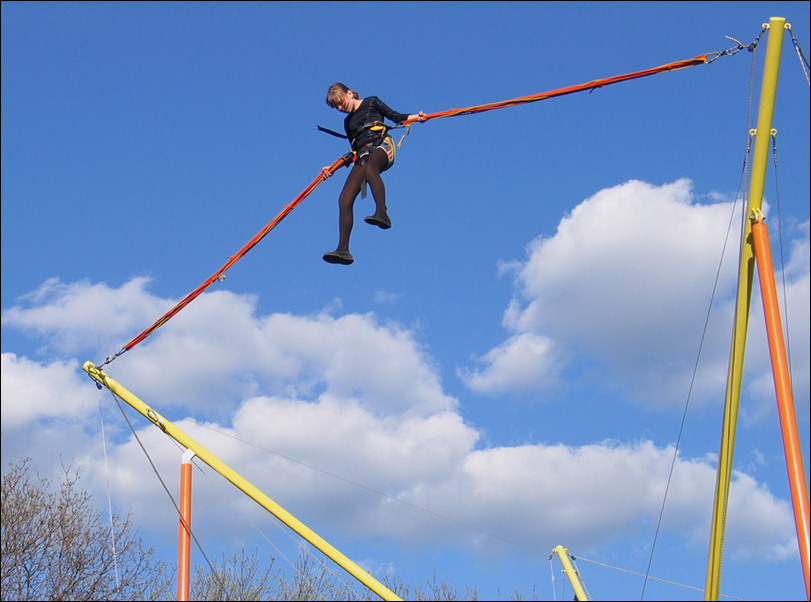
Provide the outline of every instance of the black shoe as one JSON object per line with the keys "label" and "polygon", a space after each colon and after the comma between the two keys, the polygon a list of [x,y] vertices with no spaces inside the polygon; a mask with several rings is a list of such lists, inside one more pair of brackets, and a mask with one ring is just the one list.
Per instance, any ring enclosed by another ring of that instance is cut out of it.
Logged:
{"label": "black shoe", "polygon": [[354,259],[351,254],[347,251],[340,251],[336,250],[336,251],[325,253],[322,258],[328,263],[348,265],[353,263]]}
{"label": "black shoe", "polygon": [[376,214],[374,215],[365,217],[364,221],[369,224],[378,226],[382,229],[387,229],[391,228],[391,221],[387,215],[380,216]]}

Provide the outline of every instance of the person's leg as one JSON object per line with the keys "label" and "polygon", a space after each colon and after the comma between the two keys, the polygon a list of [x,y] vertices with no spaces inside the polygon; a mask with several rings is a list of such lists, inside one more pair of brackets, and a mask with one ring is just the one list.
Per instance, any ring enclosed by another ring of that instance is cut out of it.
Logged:
{"label": "person's leg", "polygon": [[324,255],[325,260],[332,263],[352,263],[353,260],[349,251],[349,245],[350,237],[353,226],[353,209],[355,200],[360,191],[365,176],[363,167],[354,164],[339,196],[339,242],[335,251]]}
{"label": "person's leg", "polygon": [[391,223],[387,213],[385,184],[380,174],[390,167],[389,157],[385,150],[379,147],[368,157],[365,168],[365,177],[371,189],[375,202],[376,207],[374,215],[364,218],[367,222],[381,227],[385,229],[390,227]]}

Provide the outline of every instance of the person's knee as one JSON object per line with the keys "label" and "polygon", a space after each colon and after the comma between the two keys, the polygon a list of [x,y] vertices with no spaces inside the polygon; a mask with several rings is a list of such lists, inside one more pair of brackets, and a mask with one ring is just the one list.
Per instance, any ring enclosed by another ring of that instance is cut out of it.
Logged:
{"label": "person's knee", "polygon": [[368,182],[377,182],[382,180],[381,175],[381,170],[375,166],[371,166],[367,165],[365,173],[365,177]]}
{"label": "person's knee", "polygon": [[351,209],[354,203],[355,197],[357,195],[349,194],[341,194],[338,199],[338,204],[341,209]]}

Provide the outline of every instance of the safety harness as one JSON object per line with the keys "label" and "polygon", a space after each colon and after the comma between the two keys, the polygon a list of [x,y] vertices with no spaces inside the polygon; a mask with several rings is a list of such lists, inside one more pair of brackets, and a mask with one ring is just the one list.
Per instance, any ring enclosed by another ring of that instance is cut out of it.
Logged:
{"label": "safety harness", "polygon": [[[399,144],[395,145],[393,139],[388,135],[388,131],[398,126],[391,127],[381,121],[374,121],[363,125],[361,131],[369,130],[375,132],[379,132],[383,140],[383,144],[387,142],[391,151],[389,155],[390,165],[394,162],[397,148],[402,144],[402,138]],[[352,150],[352,162],[363,166],[368,153],[363,153],[363,148],[358,151]],[[318,130],[340,138],[349,140],[348,136],[325,128],[319,125]],[[366,198],[367,194],[367,181],[364,179],[361,186],[361,198]],[[350,141],[353,147],[357,137]]]}
{"label": "safety harness", "polygon": [[[393,129],[381,121],[375,121],[373,122],[367,123],[362,126],[362,130],[369,130],[382,133],[381,135],[385,138],[389,129]],[[349,139],[348,136],[320,126],[317,126],[318,130],[343,139]],[[354,146],[355,139],[351,140],[351,142]]]}

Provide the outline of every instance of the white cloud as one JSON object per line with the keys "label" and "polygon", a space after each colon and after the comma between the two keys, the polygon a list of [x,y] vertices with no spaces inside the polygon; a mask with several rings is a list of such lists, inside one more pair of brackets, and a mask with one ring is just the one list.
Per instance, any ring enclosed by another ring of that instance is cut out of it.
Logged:
{"label": "white cloud", "polygon": [[2,419],[3,429],[17,428],[39,420],[57,417],[68,417],[83,413],[91,407],[92,399],[87,397],[87,382],[81,384],[77,377],[78,362],[74,360],[58,361],[45,365],[11,353],[2,353]]}
{"label": "white cloud", "polygon": [[[447,394],[430,353],[408,328],[380,321],[374,314],[336,314],[340,304],[313,315],[259,314],[254,296],[219,291],[204,294],[135,350],[120,357],[104,370],[152,407],[181,415],[175,423],[293,513],[344,532],[418,545],[452,541],[492,552],[494,538],[546,550],[560,543],[581,548],[621,542],[631,533],[649,533],[657,519],[675,451],[650,441],[482,447],[483,433],[464,421],[459,400]],[[658,188],[632,181],[589,198],[562,222],[555,237],[533,241],[525,263],[512,266],[520,292],[505,313],[504,324],[513,332],[506,341],[483,356],[484,369],[459,371],[470,387],[482,393],[556,388],[577,354],[604,362],[622,376],[636,361],[649,382],[663,383],[690,369],[721,250],[708,243],[718,232],[689,238],[657,224],[662,219],[696,231],[721,230],[730,207],[692,205],[686,181]],[[46,464],[61,456],[75,458],[101,492],[108,477],[115,496],[173,538],[177,520],[170,512],[154,515],[166,498],[146,463],[133,460],[143,452],[119,419],[108,424],[109,478],[99,443],[97,398],[73,353],[107,356],[113,338],[150,322],[173,303],[148,294],[144,279],[135,279],[116,290],[100,284],[47,282],[19,305],[3,312],[3,326],[41,335],[57,358],[43,363],[8,352],[2,356],[3,457],[10,460],[35,448]],[[790,509],[751,476],[738,472],[733,483],[728,542],[734,554],[767,549],[778,557],[791,554],[794,532]],[[700,549],[708,529],[715,470],[710,459],[679,459],[673,472],[665,526]],[[806,333],[808,322],[808,246],[807,237],[792,249],[787,294]],[[219,491],[202,489],[195,520],[241,539],[241,515],[223,512]],[[176,474],[182,450],[150,424],[135,428],[162,473]],[[727,348],[713,341],[723,352],[706,377],[723,381]],[[716,309],[729,318],[728,300],[722,298]],[[726,275],[720,288],[728,295],[730,284]],[[710,333],[720,341],[724,326]],[[798,355],[807,365],[807,348]]]}
{"label": "white cloud", "polygon": [[394,304],[402,296],[399,294],[386,291],[377,291],[375,294],[374,299],[376,303],[385,304]]}
{"label": "white cloud", "polygon": [[[235,401],[256,394],[312,395],[324,391],[346,396],[359,395],[365,404],[385,412],[426,412],[453,408],[457,401],[443,393],[429,359],[410,332],[393,324],[379,325],[373,315],[348,315],[335,318],[325,312],[311,318],[282,313],[258,318],[255,298],[221,291],[201,295],[137,347],[139,353],[127,352],[105,368],[119,383],[138,382],[145,397],[168,408],[191,404],[198,410],[232,408]],[[3,325],[38,332],[55,341],[54,348],[64,353],[81,352],[107,358],[123,345],[121,337],[112,345],[110,335],[98,336],[97,331],[107,318],[113,325],[112,332],[119,332],[148,306],[165,312],[169,302],[161,302],[143,291],[144,281],[137,278],[117,290],[81,282],[69,286],[51,280],[27,300],[35,303],[31,308],[16,306],[3,312]],[[89,322],[87,315],[104,306],[108,312]],[[153,315],[138,326],[155,321]]]}
{"label": "white cloud", "polygon": [[[480,449],[481,433],[464,422],[456,400],[445,394],[430,357],[406,329],[378,323],[373,315],[256,316],[253,298],[219,292],[204,295],[131,362],[121,358],[107,367],[114,378],[158,411],[183,386],[193,389],[201,406],[189,406],[198,415],[213,415],[219,402],[223,418],[204,425],[183,418],[174,423],[279,502],[316,521],[345,531],[423,544],[441,537],[475,546],[482,542],[482,531],[522,544],[553,547],[565,538],[568,545],[594,546],[615,541],[655,520],[660,506],[673,451],[652,444],[534,445]],[[44,365],[10,354],[3,354],[3,457],[9,458],[50,436],[50,449],[75,458],[101,489],[106,468],[97,437],[98,414],[90,410],[98,395],[81,388],[78,361],[71,359]],[[121,423],[110,427],[108,447],[111,489],[141,516],[153,516],[165,493],[155,485],[148,465],[132,460],[142,453],[138,442],[123,434]],[[679,461],[677,473],[683,475],[668,499],[675,509],[671,527],[691,535],[705,528],[715,470],[703,461]],[[754,541],[774,550],[788,549],[792,532],[789,510],[751,479],[742,479],[745,497],[771,518],[769,530],[741,520],[741,547],[751,547]],[[151,424],[139,429],[139,437],[162,472],[176,473],[182,451]],[[235,535],[242,517],[213,510],[223,504],[215,491],[201,494],[196,517],[222,525],[232,522]],[[520,348],[536,361],[550,350],[545,339],[525,337]],[[83,284],[63,291],[78,304],[98,289]],[[48,428],[26,428],[26,422],[47,417]],[[18,309],[13,314],[21,325],[37,322]],[[158,519],[171,534],[172,513]],[[145,389],[161,403],[154,404],[140,394]],[[71,324],[59,324],[58,331],[71,330]],[[133,306],[141,307],[146,300],[134,298]],[[400,520],[405,507],[410,520]],[[222,345],[232,351],[224,359]]]}
{"label": "white cloud", "polygon": [[549,338],[525,332],[514,336],[500,346],[488,352],[480,361],[488,366],[483,370],[459,369],[459,375],[473,391],[486,394],[497,394],[506,390],[541,390],[553,387],[559,378],[561,359],[554,349],[554,342]]}
{"label": "white cloud", "polygon": [[[634,180],[605,190],[582,202],[559,225],[554,237],[540,237],[528,245],[526,260],[502,265],[502,271],[514,273],[517,292],[504,314],[504,325],[512,334],[504,343],[483,355],[484,370],[460,370],[471,390],[492,395],[535,388],[536,392],[556,387],[557,376],[575,361],[595,361],[609,368],[613,381],[607,385],[621,387],[628,396],[667,405],[683,401],[686,390],[680,383],[689,382],[698,354],[702,350],[693,397],[700,401],[724,389],[737,274],[737,225],[729,226],[733,211],[732,203],[701,205],[694,201],[689,181],[681,180],[659,187]],[[801,339],[792,342],[807,365],[809,289],[807,223],[804,236],[795,245],[788,268],[791,320]],[[770,367],[753,351],[755,370],[766,375]],[[807,370],[803,373],[799,391],[808,393]],[[752,337],[764,327],[752,320]],[[729,227],[732,242],[721,248]],[[760,307],[756,298],[752,308]]]}
{"label": "white cloud", "polygon": [[12,327],[46,337],[48,350],[56,353],[73,354],[101,348],[113,354],[119,351],[124,342],[124,334],[151,322],[174,304],[172,300],[163,300],[145,292],[145,288],[150,281],[146,278],[136,277],[115,290],[104,283],[92,284],[87,281],[65,284],[54,278],[48,279],[39,288],[18,300],[20,304],[2,311],[2,325]]}
{"label": "white cloud", "polygon": [[[674,448],[659,448],[648,441],[630,444],[607,442],[577,447],[560,444],[474,449],[479,434],[462,424],[460,416],[448,413],[401,423],[374,417],[358,405],[337,400],[309,403],[295,400],[255,398],[243,404],[232,428],[181,421],[174,423],[273,499],[312,527],[326,524],[346,537],[381,538],[416,546],[430,546],[439,541],[477,549],[484,555],[519,548],[547,550],[563,541],[574,549],[595,550],[634,535],[652,538],[668,483]],[[791,556],[794,534],[791,510],[750,477],[737,472],[730,499],[728,551],[738,557],[758,556],[768,547],[774,560]],[[706,460],[679,460],[675,465],[663,528],[681,534],[696,553],[704,553],[715,481],[715,467]],[[154,515],[166,494],[156,485],[147,464],[132,460],[141,455],[140,447],[132,440],[110,453],[115,497],[127,500],[137,516],[148,516],[168,534],[176,521],[170,512]],[[219,489],[200,484],[196,490],[195,521],[239,538],[246,528],[243,516],[228,509]],[[174,484],[181,454],[160,431],[148,425],[138,435],[163,474]],[[101,476],[101,460],[94,460]],[[230,499],[241,497],[231,490]]]}

